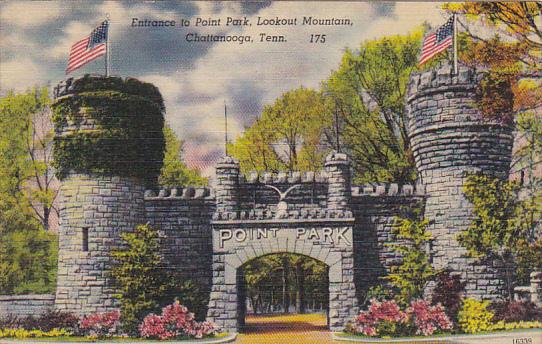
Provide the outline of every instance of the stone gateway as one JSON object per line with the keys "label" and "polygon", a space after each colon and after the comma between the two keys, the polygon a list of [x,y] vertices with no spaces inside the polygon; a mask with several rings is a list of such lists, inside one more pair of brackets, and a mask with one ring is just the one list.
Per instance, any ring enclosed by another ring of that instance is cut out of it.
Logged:
{"label": "stone gateway", "polygon": [[[333,152],[327,157],[323,171],[240,174],[239,161],[226,155],[216,164],[216,179],[212,188],[182,187],[145,191],[147,182],[136,176],[79,169],[66,171],[61,187],[59,268],[55,308],[81,314],[117,308],[112,282],[108,273],[112,263],[111,251],[121,246],[120,233],[132,231],[137,224],[148,222],[160,231],[161,254],[168,268],[198,283],[209,295],[207,317],[227,331],[237,331],[244,321],[246,296],[240,282],[243,278],[243,266],[255,258],[277,253],[293,253],[313,258],[327,265],[329,285],[329,329],[339,332],[358,312],[358,301],[370,287],[383,283],[381,279],[400,258],[386,244],[396,242],[392,229],[394,218],[405,209],[422,208],[428,220],[434,220],[430,228],[435,239],[430,250],[434,265],[439,268],[446,267],[459,274],[467,283],[467,295],[481,299],[499,298],[506,290],[501,268],[493,263],[466,258],[456,239],[456,234],[468,227],[472,218],[472,206],[463,197],[463,185],[468,172],[482,171],[506,178],[511,159],[512,129],[502,124],[485,122],[475,105],[475,89],[479,76],[475,71],[463,68],[454,76],[449,65],[412,76],[407,97],[410,136],[419,177],[417,185],[377,184],[351,186],[351,166],[346,154]],[[92,111],[82,107],[59,111],[66,118],[56,126],[57,139],[85,131],[93,132],[101,128]],[[78,81],[70,79],[58,87],[54,108],[64,99],[78,96],[81,91],[72,86]],[[134,89],[125,87],[114,91],[129,93]],[[138,144],[134,149],[145,149],[145,144]],[[148,99],[149,106],[159,98]],[[140,94],[137,101],[148,101]]]}

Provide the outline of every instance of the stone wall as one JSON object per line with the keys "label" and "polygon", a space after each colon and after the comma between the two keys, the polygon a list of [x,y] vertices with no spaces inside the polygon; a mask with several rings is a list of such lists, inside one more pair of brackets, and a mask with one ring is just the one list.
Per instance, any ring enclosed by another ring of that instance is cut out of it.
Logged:
{"label": "stone wall", "polygon": [[421,185],[415,187],[411,185],[383,184],[358,186],[352,188],[352,196],[351,207],[355,219],[354,230],[355,280],[359,301],[363,301],[365,293],[369,288],[382,283],[381,278],[389,272],[390,266],[398,264],[400,257],[385,244],[397,243],[396,237],[391,233],[395,216],[410,216],[415,209],[423,210],[424,200],[424,191]]}
{"label": "stone wall", "polygon": [[146,219],[153,227],[158,229],[160,236],[161,252],[169,269],[179,274],[180,278],[193,280],[205,291],[209,291],[211,282],[212,246],[210,221],[215,208],[215,199],[208,188],[198,188],[186,187],[161,190],[157,193],[150,191],[145,192],[145,205]]}
{"label": "stone wall", "polygon": [[485,120],[475,104],[475,92],[480,75],[473,70],[461,67],[457,76],[452,76],[452,68],[447,65],[440,68],[412,76],[409,84],[408,97],[409,134],[420,180],[426,187],[427,198],[425,217],[433,221],[431,228],[434,237],[433,252],[433,260],[436,268],[448,268],[461,274],[462,278],[467,281],[466,291],[469,296],[480,298],[496,298],[503,294],[506,289],[502,275],[503,269],[490,261],[480,262],[465,256],[466,251],[457,242],[456,237],[459,232],[469,227],[473,218],[471,204],[464,198],[463,187],[467,174],[478,171],[506,178],[510,167],[513,138],[511,127]]}
{"label": "stone wall", "polygon": [[59,309],[79,314],[108,311],[115,308],[109,272],[112,260],[110,251],[121,246],[120,233],[133,231],[136,225],[144,222],[144,186],[136,179],[132,178],[77,174],[71,174],[62,181],[60,193],[60,217],[58,275],[55,306]]}
{"label": "stone wall", "polygon": [[32,294],[30,295],[0,295],[0,319],[9,316],[25,317],[28,316],[38,316],[46,312],[46,310],[53,308],[55,300],[55,295],[51,294]]}

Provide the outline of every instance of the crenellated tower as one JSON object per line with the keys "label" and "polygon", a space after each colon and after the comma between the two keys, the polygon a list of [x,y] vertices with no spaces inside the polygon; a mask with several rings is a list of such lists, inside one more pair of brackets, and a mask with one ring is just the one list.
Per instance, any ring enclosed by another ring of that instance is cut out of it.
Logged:
{"label": "crenellated tower", "polygon": [[513,140],[513,128],[509,125],[485,119],[476,103],[476,93],[482,74],[472,69],[461,67],[457,75],[453,75],[451,66],[445,66],[412,76],[409,84],[408,97],[409,134],[420,181],[426,188],[425,217],[432,221],[431,229],[434,239],[432,247],[433,261],[436,268],[448,268],[461,274],[462,278],[467,281],[466,291],[468,296],[487,299],[497,298],[506,292],[503,276],[504,270],[492,261],[480,261],[466,256],[466,251],[456,240],[458,234],[469,227],[473,218],[472,205],[464,197],[464,186],[467,176],[474,172],[481,172],[503,178],[508,178]]}
{"label": "crenellated tower", "polygon": [[145,222],[144,193],[145,186],[154,185],[163,160],[164,139],[162,134],[164,108],[159,91],[153,86],[134,79],[96,77],[87,75],[78,79],[68,79],[57,87],[53,105],[55,130],[54,154],[58,177],[61,181],[58,276],[55,306],[59,309],[79,314],[106,311],[115,308],[111,279],[109,272],[112,262],[111,251],[121,246],[121,233],[132,231],[135,226]]}

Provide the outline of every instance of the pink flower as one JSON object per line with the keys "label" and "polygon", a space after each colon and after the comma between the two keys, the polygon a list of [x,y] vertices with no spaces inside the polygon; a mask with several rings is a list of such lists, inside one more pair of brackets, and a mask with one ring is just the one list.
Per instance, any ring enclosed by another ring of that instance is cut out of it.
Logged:
{"label": "pink flower", "polygon": [[452,323],[444,311],[442,305],[431,306],[426,300],[416,300],[411,302],[411,306],[407,310],[408,315],[413,321],[416,328],[416,334],[421,334],[428,336],[439,330],[448,330],[452,328]]}
{"label": "pink flower", "polygon": [[176,338],[182,336],[188,336],[196,338],[202,338],[206,336],[214,334],[217,330],[214,324],[207,322],[195,322],[194,315],[187,310],[189,309],[176,302],[163,308],[160,316],[152,314],[148,315],[139,326],[140,335],[145,338],[157,338],[163,340]]}
{"label": "pink flower", "polygon": [[101,338],[111,337],[117,334],[120,323],[120,311],[111,311],[113,312],[97,313],[91,314],[80,319],[80,328],[88,333],[89,335],[94,336]]}

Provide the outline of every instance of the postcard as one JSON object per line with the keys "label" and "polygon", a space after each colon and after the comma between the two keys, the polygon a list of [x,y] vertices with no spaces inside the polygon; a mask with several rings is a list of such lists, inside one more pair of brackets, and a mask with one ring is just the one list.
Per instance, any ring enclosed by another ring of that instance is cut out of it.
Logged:
{"label": "postcard", "polygon": [[384,342],[542,343],[542,5],[538,2],[215,1],[4,1],[0,3],[0,344],[20,341],[87,342],[278,343]]}

